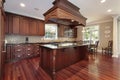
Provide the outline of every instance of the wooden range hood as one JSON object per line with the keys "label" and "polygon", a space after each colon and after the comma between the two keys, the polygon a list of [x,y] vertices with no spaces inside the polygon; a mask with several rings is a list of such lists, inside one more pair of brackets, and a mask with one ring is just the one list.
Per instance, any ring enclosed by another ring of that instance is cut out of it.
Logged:
{"label": "wooden range hood", "polygon": [[52,22],[65,25],[70,26],[72,27],[81,25],[84,26],[86,25],[86,20],[88,19],[81,15],[81,13],[79,12],[79,8],[71,3],[67,0],[55,0],[53,3],[54,6],[42,15],[46,16],[45,17],[45,22]]}

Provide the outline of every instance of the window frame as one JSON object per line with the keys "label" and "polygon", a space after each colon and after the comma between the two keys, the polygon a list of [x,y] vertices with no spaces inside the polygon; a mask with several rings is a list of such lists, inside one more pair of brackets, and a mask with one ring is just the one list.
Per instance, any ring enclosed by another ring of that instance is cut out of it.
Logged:
{"label": "window frame", "polygon": [[[83,34],[83,41],[87,42],[88,43],[96,43],[94,42],[99,40],[99,26],[100,25],[91,25],[93,26],[89,26],[83,27],[83,32],[82,30]],[[97,32],[98,37],[97,35],[98,38],[96,39],[94,39],[95,37],[93,39],[92,34],[95,34],[96,30],[98,33]],[[88,39],[85,38],[85,33],[88,33]],[[97,28],[96,29],[96,27],[97,27]],[[92,30],[92,28],[93,28],[93,29]]]}
{"label": "window frame", "polygon": [[[58,39],[58,26],[59,25],[55,24],[47,23],[49,24],[45,24],[45,35],[44,38],[46,39],[50,39],[50,40],[54,39]],[[55,35],[54,36],[56,37],[52,37],[52,34],[51,36],[52,32],[50,31],[52,31],[52,28],[56,28],[55,29]],[[47,33],[47,28],[46,30],[47,27],[52,27],[48,29],[51,29],[51,30],[48,30],[48,33],[49,33],[51,34],[46,34]]]}

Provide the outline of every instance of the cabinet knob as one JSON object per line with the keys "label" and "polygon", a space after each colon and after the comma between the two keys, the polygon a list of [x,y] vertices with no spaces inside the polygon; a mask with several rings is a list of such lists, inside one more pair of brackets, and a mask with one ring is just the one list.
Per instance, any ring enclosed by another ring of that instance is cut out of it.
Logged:
{"label": "cabinet knob", "polygon": [[26,54],[29,55],[31,54]]}
{"label": "cabinet knob", "polygon": [[21,57],[19,54],[17,57]]}
{"label": "cabinet knob", "polygon": [[16,50],[19,52],[22,50],[20,49]]}
{"label": "cabinet knob", "polygon": [[32,49],[28,48],[27,51],[28,49],[28,51]]}
{"label": "cabinet knob", "polygon": [[2,53],[6,53],[6,51],[2,51]]}

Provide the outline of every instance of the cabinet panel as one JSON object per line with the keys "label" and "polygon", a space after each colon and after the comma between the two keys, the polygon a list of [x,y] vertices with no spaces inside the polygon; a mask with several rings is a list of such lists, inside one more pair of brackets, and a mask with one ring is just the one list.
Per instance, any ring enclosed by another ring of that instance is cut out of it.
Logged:
{"label": "cabinet panel", "polygon": [[13,59],[18,60],[24,58],[25,51],[23,50],[25,49],[24,45],[14,45],[13,48]]}
{"label": "cabinet panel", "polygon": [[5,33],[8,34],[17,34],[24,35],[28,35],[33,36],[31,35],[40,36],[44,36],[45,34],[45,29],[44,24],[45,26],[44,21],[40,20],[27,17],[18,15],[17,14],[7,13],[6,12],[7,17],[6,15],[6,20]]}
{"label": "cabinet panel", "polygon": [[20,25],[19,22],[20,24],[19,20],[20,22],[19,16],[14,15],[13,18],[13,34],[19,34],[19,27]]}
{"label": "cabinet panel", "polygon": [[29,35],[29,22],[28,18],[24,17],[20,17],[20,34],[25,35]]}
{"label": "cabinet panel", "polygon": [[25,52],[25,57],[31,57],[33,54],[33,50],[34,46],[31,44],[26,44],[25,46],[25,50],[26,54]]}
{"label": "cabinet panel", "polygon": [[19,34],[19,16],[7,13],[6,14],[6,24],[5,29],[6,27],[5,33],[8,34]]}
{"label": "cabinet panel", "polygon": [[40,55],[40,47],[39,49],[40,44],[34,44],[33,55],[35,56]]}
{"label": "cabinet panel", "polygon": [[58,25],[58,36],[60,37],[64,37],[64,25]]}
{"label": "cabinet panel", "polygon": [[7,17],[8,21],[7,19],[8,23],[7,21],[8,25],[7,23],[8,30],[8,34],[12,34],[13,30],[13,26],[12,28],[13,24],[13,16],[10,14],[7,15],[8,19]]}
{"label": "cabinet panel", "polygon": [[7,53],[6,54],[6,62],[16,61],[19,60],[32,57],[40,55],[39,45],[40,46],[39,44],[13,44],[15,45],[10,44],[6,46]]}
{"label": "cabinet panel", "polygon": [[38,30],[37,28],[38,32],[37,30],[38,34],[38,35],[43,36],[45,35],[45,25],[44,21],[38,21]]}
{"label": "cabinet panel", "polygon": [[8,34],[9,32],[9,17],[10,16],[6,15],[6,20],[5,29],[5,33]]}
{"label": "cabinet panel", "polygon": [[37,35],[37,20],[30,20],[30,24],[29,29],[30,35]]}
{"label": "cabinet panel", "polygon": [[61,37],[69,37],[76,38],[77,36],[77,28],[72,28],[68,26],[63,25],[59,25],[58,30],[58,36]]}
{"label": "cabinet panel", "polygon": [[9,62],[12,60],[12,52],[13,54],[12,49],[12,45],[7,45],[6,48],[6,53],[5,58],[6,60],[4,61]]}
{"label": "cabinet panel", "polygon": [[4,53],[5,55],[4,50],[4,46],[5,32],[4,30],[5,26],[5,16],[2,6],[3,2],[1,0],[0,3],[0,79],[3,79],[4,65]]}

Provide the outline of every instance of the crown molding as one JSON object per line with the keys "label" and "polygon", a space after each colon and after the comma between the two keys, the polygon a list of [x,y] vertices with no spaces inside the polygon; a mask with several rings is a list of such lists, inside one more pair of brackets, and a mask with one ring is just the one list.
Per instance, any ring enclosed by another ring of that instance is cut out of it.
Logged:
{"label": "crown molding", "polygon": [[101,23],[112,22],[113,22],[113,21],[112,17],[111,19],[105,20],[100,20],[88,23],[87,24],[86,26],[99,24]]}

